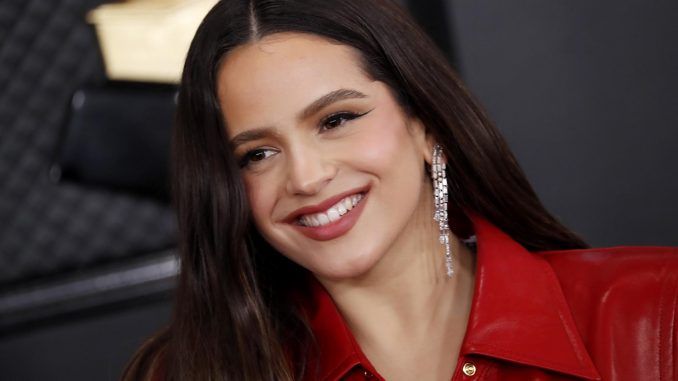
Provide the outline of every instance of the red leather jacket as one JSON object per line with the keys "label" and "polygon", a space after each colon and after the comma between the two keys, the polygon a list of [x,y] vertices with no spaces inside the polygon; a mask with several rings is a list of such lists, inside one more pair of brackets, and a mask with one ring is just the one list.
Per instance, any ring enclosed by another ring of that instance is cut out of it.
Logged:
{"label": "red leather jacket", "polygon": [[[678,249],[654,247],[623,247],[531,253],[487,221],[474,217],[474,225],[478,243],[475,288],[471,313],[461,351],[452,380],[543,381],[547,380],[678,381]],[[308,369],[318,369],[319,373],[309,372],[306,381],[365,380],[383,380],[362,352],[328,294],[319,284],[315,283],[313,295],[315,307],[310,311],[311,324],[319,346],[319,356],[310,359]]]}

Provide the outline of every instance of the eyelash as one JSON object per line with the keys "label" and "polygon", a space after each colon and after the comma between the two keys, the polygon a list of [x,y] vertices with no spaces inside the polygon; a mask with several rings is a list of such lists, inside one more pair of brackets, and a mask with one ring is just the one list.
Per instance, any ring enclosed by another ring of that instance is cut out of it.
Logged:
{"label": "eyelash", "polygon": [[[332,114],[328,116],[321,120],[320,127],[319,127],[321,131],[325,131],[330,130],[343,126],[344,123],[353,120],[362,116],[366,115],[369,111],[361,114],[350,112],[343,111],[345,112],[340,112]],[[342,117],[343,121],[340,125],[329,128],[326,126],[332,121],[337,119]]]}
{"label": "eyelash", "polygon": [[[363,113],[356,113],[343,111],[332,114],[322,119],[318,128],[322,132],[333,130],[337,128],[343,127],[346,122],[353,120],[368,114],[371,110]],[[240,168],[248,167],[253,162],[258,162],[264,160],[273,154],[265,154],[275,150],[270,148],[258,148],[246,152],[239,161]],[[340,124],[328,127],[329,124],[337,120],[337,119],[341,119]],[[251,160],[257,155],[261,155],[263,152],[264,156],[257,160]]]}
{"label": "eyelash", "polygon": [[239,161],[240,168],[244,168],[251,164],[253,157],[260,154],[264,153],[264,157],[258,160],[253,161],[256,162],[263,160],[271,156],[273,154],[266,155],[265,153],[273,151],[273,149],[265,148],[258,148],[249,151],[245,153]]}

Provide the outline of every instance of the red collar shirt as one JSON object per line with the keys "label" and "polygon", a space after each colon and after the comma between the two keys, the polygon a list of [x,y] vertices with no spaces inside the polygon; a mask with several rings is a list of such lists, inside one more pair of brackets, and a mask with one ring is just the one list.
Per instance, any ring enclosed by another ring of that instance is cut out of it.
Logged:
{"label": "red collar shirt", "polygon": [[[458,358],[451,358],[457,365],[451,380],[545,381],[549,380],[678,381],[678,249],[655,247],[624,247],[554,251],[534,253],[528,251],[496,227],[481,218],[473,218],[477,242],[475,288],[469,320]],[[312,306],[308,312],[318,351],[309,359],[305,381],[335,381],[384,380],[363,353],[329,295],[318,283],[314,281]]]}

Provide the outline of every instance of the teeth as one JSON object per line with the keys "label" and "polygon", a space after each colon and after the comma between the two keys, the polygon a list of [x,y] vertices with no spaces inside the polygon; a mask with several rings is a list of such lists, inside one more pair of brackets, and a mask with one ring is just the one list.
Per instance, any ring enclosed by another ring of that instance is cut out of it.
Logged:
{"label": "teeth", "polygon": [[329,209],[327,213],[327,215],[330,221],[333,222],[339,220],[340,216],[340,213],[337,207],[337,209],[333,208]]}
{"label": "teeth", "polygon": [[319,225],[325,225],[329,223],[330,221],[329,217],[327,215],[323,214],[319,214],[317,218],[319,222]]}
{"label": "teeth", "polygon": [[338,220],[352,209],[362,200],[363,196],[362,194],[356,194],[345,198],[322,213],[318,213],[310,215],[305,215],[299,218],[299,221],[302,225],[315,227],[329,224]]}
{"label": "teeth", "polygon": [[341,204],[342,204],[347,211],[351,210],[353,207],[353,202],[348,198],[347,198],[343,200]]}

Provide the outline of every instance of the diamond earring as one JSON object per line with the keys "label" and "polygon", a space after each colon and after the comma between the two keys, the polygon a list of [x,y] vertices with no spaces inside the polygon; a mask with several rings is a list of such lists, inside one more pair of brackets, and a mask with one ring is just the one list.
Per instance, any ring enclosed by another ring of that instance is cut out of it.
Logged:
{"label": "diamond earring", "polygon": [[434,204],[435,205],[434,220],[438,222],[439,230],[439,241],[445,248],[445,255],[446,273],[448,277],[452,277],[454,272],[453,268],[452,255],[450,247],[450,231],[448,221],[448,187],[446,173],[446,165],[443,159],[443,155],[442,148],[439,144],[435,144],[432,157],[431,172],[433,182]]}

